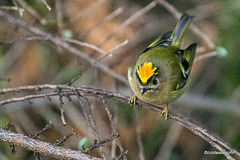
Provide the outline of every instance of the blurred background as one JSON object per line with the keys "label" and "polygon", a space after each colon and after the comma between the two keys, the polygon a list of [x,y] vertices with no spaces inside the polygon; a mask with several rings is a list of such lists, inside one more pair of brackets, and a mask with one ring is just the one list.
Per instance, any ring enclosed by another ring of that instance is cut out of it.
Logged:
{"label": "blurred background", "polygon": [[[0,0],[0,9],[6,11],[10,14],[55,36],[61,37],[78,49],[96,60],[103,57],[105,53],[96,51],[84,44],[96,45],[106,53],[114,49],[110,54],[99,61],[120,75],[127,77],[127,68],[133,65],[141,53],[154,39],[168,31],[173,30],[177,20],[164,5],[156,1],[156,5],[148,5],[152,2],[148,0],[134,0],[73,0],[69,1],[59,0],[48,1],[36,0]],[[166,2],[181,12],[185,12],[196,16],[193,23],[199,28],[203,35],[208,36],[214,46],[209,45],[204,39],[189,29],[185,35],[183,48],[194,42],[198,43],[197,57],[204,55],[211,56],[195,62],[192,71],[192,80],[190,88],[177,102],[170,104],[169,111],[187,117],[220,137],[236,149],[240,151],[240,131],[239,127],[240,115],[240,63],[239,52],[240,36],[239,32],[240,22],[240,0],[229,1],[221,0],[197,0],[193,1],[181,0],[170,0]],[[107,73],[98,69],[85,60],[58,46],[43,39],[36,40],[36,36],[25,30],[8,22],[1,17],[0,22],[0,88],[4,88],[42,84],[66,84],[72,79],[80,75],[79,79],[73,83],[73,86],[88,86],[96,88],[102,88],[112,91],[116,91],[129,96],[132,94],[130,87],[125,83],[117,80]],[[64,98],[65,114],[67,125],[63,126],[60,117],[58,97],[51,102],[44,99],[33,100],[31,104],[21,102],[0,106],[0,127],[6,126],[8,121],[13,121],[15,125],[9,130],[26,135],[32,134],[40,130],[51,121],[54,127],[41,134],[38,139],[52,143],[64,136],[73,129],[77,135],[71,136],[64,144],[64,148],[78,149],[78,143],[84,136],[89,140],[89,144],[93,144],[93,138],[90,134],[79,103],[75,100],[70,102]],[[141,134],[145,159],[164,159],[168,160],[189,159],[203,159],[210,160],[225,159],[224,155],[213,155],[205,154],[205,151],[217,151],[211,145],[185,128],[171,121],[166,121],[154,112],[139,108],[139,124],[141,128]],[[139,159],[138,155],[139,149],[136,136],[136,120],[133,108],[128,105],[107,98],[108,105],[113,117],[117,131],[120,135],[119,139],[124,149],[128,150],[127,159]],[[97,125],[100,140],[111,136],[112,132],[109,121],[102,103],[97,98],[91,97],[89,99]],[[12,154],[8,143],[0,141],[0,159],[35,159],[32,152],[16,146],[16,155]],[[111,148],[114,142],[109,142],[103,147],[108,159],[112,159],[111,154]],[[1,101],[20,94],[1,95]],[[94,150],[90,155],[102,157],[98,150]],[[33,92],[25,92],[20,95],[29,95]],[[147,6],[148,10],[143,13],[142,9]],[[44,155],[42,159],[53,159]],[[115,153],[119,156],[119,150]],[[73,40],[78,41],[77,45]],[[16,10],[16,5],[20,7]]]}

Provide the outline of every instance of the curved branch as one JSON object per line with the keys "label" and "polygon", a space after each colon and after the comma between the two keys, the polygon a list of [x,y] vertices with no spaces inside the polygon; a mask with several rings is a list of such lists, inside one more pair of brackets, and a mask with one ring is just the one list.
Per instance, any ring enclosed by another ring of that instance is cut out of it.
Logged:
{"label": "curved branch", "polygon": [[[61,89],[61,94],[64,94],[73,96],[77,96],[75,91],[77,90],[80,93],[90,96],[94,96],[99,98],[99,96],[106,98],[111,98],[127,103],[130,97],[123,95],[119,93],[109,91],[102,89],[98,89],[87,87],[77,87],[62,85],[56,85],[44,84],[44,85],[22,86],[23,87],[13,88],[1,89],[0,94],[4,94],[14,92],[24,91],[31,90],[41,91],[46,90],[46,93],[42,93],[38,94],[25,96],[17,98],[12,98],[1,101],[0,102],[0,106],[6,104],[21,101],[28,101],[32,99],[49,97],[54,96],[59,96],[58,89]],[[229,159],[233,159],[231,155],[227,152],[235,153],[238,157],[240,157],[240,153],[230,146],[225,142],[211,133],[207,131],[208,130],[192,122],[186,118],[169,112],[169,119],[174,121],[178,123],[188,129],[195,134],[201,137],[215,148],[217,149]],[[158,114],[161,113],[162,108],[160,108],[154,105],[149,104],[140,100],[137,100],[137,105],[138,107],[142,107],[146,109],[151,110]]]}
{"label": "curved branch", "polygon": [[8,142],[14,145],[20,146],[26,148],[27,148],[33,151],[38,152],[44,155],[50,156],[54,158],[62,159],[85,160],[102,160],[99,158],[91,157],[91,156],[84,154],[79,151],[76,151],[59,147],[55,146],[51,144],[34,139],[28,137],[21,134],[18,134],[10,132],[4,129],[0,128],[0,140]]}
{"label": "curved branch", "polygon": [[125,77],[121,75],[118,74],[107,66],[99,62],[95,64],[95,62],[96,60],[83,52],[72,46],[68,43],[63,40],[59,37],[54,36],[51,34],[40,29],[29,24],[28,23],[16,18],[1,10],[0,11],[0,17],[4,18],[5,19],[9,22],[17,26],[19,26],[23,28],[37,36],[40,36],[56,45],[57,46],[59,46],[67,50],[73,54],[77,56],[82,58],[90,63],[101,70],[109,74],[113,77],[122,82],[126,84],[128,83]]}

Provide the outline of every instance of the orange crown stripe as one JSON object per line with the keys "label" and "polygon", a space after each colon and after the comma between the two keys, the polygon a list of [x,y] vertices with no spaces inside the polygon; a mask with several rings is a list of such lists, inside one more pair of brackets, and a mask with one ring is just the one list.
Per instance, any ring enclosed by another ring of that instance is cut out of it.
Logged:
{"label": "orange crown stripe", "polygon": [[140,80],[141,80],[142,83],[147,83],[148,79],[154,75],[158,74],[156,73],[158,72],[155,72],[157,68],[155,67],[156,68],[152,68],[152,63],[150,62],[146,63],[146,62],[141,66],[139,66],[139,68],[137,70],[138,75]]}

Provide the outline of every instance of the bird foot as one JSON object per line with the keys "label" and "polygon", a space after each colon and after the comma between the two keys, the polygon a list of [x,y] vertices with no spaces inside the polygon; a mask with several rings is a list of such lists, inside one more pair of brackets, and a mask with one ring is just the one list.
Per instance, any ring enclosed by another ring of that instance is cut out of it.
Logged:
{"label": "bird foot", "polygon": [[128,102],[130,105],[136,105],[136,101],[137,97],[138,96],[135,95],[131,96]]}
{"label": "bird foot", "polygon": [[163,116],[166,121],[168,118],[168,106],[164,106],[164,107],[162,111],[161,116]]}

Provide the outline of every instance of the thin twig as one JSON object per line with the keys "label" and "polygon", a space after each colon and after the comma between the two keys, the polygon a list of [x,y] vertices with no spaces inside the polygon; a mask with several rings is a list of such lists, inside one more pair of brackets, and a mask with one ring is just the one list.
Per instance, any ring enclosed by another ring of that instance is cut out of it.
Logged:
{"label": "thin twig", "polygon": [[[44,85],[28,86],[16,88],[12,88],[4,89],[0,90],[0,93],[12,92],[14,91],[35,90],[42,89],[40,90],[47,89],[51,89],[55,91],[56,92],[51,92],[43,94],[36,95],[22,96],[24,97],[6,99],[2,101],[0,101],[0,106],[4,104],[16,102],[26,100],[38,98],[44,98],[46,95],[51,96],[57,96],[58,94],[56,91],[57,88],[61,88],[62,92],[67,92],[68,95],[75,95],[76,97],[76,92],[74,92],[74,90],[85,95],[95,96],[97,97],[102,96],[105,98],[109,98],[118,100],[127,103],[130,97],[113,92],[108,91],[101,89],[96,89],[88,87],[75,87],[63,85],[52,85],[46,84]],[[233,148],[231,147],[225,142],[219,138],[218,138],[214,135],[210,133],[205,129],[194,123],[188,120],[187,118],[176,115],[170,112],[169,113],[169,119],[173,120],[173,121],[178,123],[187,128],[192,132],[197,135],[201,137],[213,146],[222,152],[227,153],[226,149],[228,149],[231,153],[235,153],[238,157],[240,157],[240,153]],[[149,104],[140,100],[137,100],[137,106],[140,106],[146,109],[151,110],[159,114],[161,113],[162,109],[154,105]],[[225,155],[227,158],[231,158],[231,156],[226,154]]]}
{"label": "thin twig", "polygon": [[63,145],[64,142],[71,136],[75,134],[76,134],[73,130],[72,131],[67,133],[65,136],[58,140],[57,139],[55,143],[54,144],[54,145],[59,146]]}
{"label": "thin twig", "polygon": [[116,29],[106,38],[105,39],[105,40],[101,42],[98,46],[99,47],[103,46],[105,43],[112,39],[112,38],[123,30],[137,19],[145,14],[157,5],[156,4],[153,0],[152,2],[147,5],[138,11],[137,11],[130,17],[126,20]]}
{"label": "thin twig", "polygon": [[[96,60],[95,61],[87,70],[91,69],[92,67],[96,66],[96,62],[97,63],[103,59],[109,56],[113,56],[111,55],[115,52],[116,54],[117,52],[115,51],[122,47],[126,45],[128,42],[128,40],[125,40],[125,41],[121,43],[112,49],[108,52],[106,52],[103,50],[97,47],[97,46],[82,42],[78,41],[75,41],[75,43],[83,46],[85,45],[87,47],[94,49],[94,50],[99,52],[105,55],[103,55],[103,56]],[[82,75],[78,75],[80,76],[75,77],[72,79],[66,84],[70,86],[71,85],[80,78],[81,78]],[[126,81],[124,82],[127,82],[127,80],[125,79]]]}
{"label": "thin twig", "polygon": [[105,144],[109,142],[114,140],[115,139],[119,137],[119,135],[114,134],[108,138],[103,140],[95,141],[95,143],[89,147],[83,150],[82,152],[84,153],[88,153],[94,149],[97,148],[101,147]]}
{"label": "thin twig", "polygon": [[2,129],[9,130],[10,128],[11,127],[15,124],[11,121],[9,121],[5,127]]}
{"label": "thin twig", "polygon": [[[24,28],[28,31],[31,32],[36,35],[43,37],[47,39],[53,43],[57,46],[60,46],[64,48],[70,52],[71,53],[82,58],[87,61],[93,64],[95,63],[95,59],[91,57],[87,54],[82,52],[76,48],[72,46],[60,38],[59,37],[55,37],[49,33],[41,30],[19,19],[15,18],[7,13],[1,10],[0,11],[0,17],[2,17],[11,23],[15,25],[20,26]],[[96,67],[112,76],[113,77],[126,84],[128,84],[128,82],[126,78],[125,77],[118,74],[114,71],[110,69],[110,68],[103,64],[98,62],[98,63],[95,64],[95,68]]]}
{"label": "thin twig", "polygon": [[[110,122],[111,127],[114,134],[115,135],[119,135],[119,133],[118,133],[114,124],[114,122],[112,118],[112,114],[111,114],[105,99],[103,98],[101,98],[102,101],[104,105],[105,111],[107,112],[108,118]],[[117,136],[116,141],[118,146],[121,152],[121,153],[125,151],[124,150],[118,137]],[[116,157],[111,157],[114,158]]]}
{"label": "thin twig", "polygon": [[62,28],[63,24],[63,3],[62,5],[63,1],[64,0],[56,0],[55,3],[55,8],[56,12],[57,22],[58,30],[61,31],[63,27]]}
{"label": "thin twig", "polygon": [[128,151],[129,150],[126,150],[122,152],[121,153],[115,160],[119,160],[122,159],[126,154],[127,156]]}
{"label": "thin twig", "polygon": [[91,65],[93,66],[98,62],[109,56],[112,56],[114,52],[115,51],[124,46],[128,44],[128,40],[125,40],[125,41],[121,43],[112,49],[108,52],[103,55],[103,56],[96,60],[94,64]]}
{"label": "thin twig", "polygon": [[86,31],[80,36],[80,39],[83,39],[86,35],[90,34],[88,33],[90,32],[98,27],[99,27],[103,24],[112,20],[123,12],[123,8],[119,8],[117,9],[105,17],[99,22],[95,25],[90,28]]}
{"label": "thin twig", "polygon": [[24,11],[25,10],[16,6],[0,6],[0,9],[9,10],[19,11],[18,12],[21,17],[22,17]]}
{"label": "thin twig", "polygon": [[48,10],[51,11],[51,8],[46,1],[47,0],[42,0],[42,1]]}
{"label": "thin twig", "polygon": [[105,55],[107,53],[105,51],[94,45],[88,43],[82,42],[78,40],[74,39],[63,39],[66,41],[70,43],[75,44],[86,47],[90,48],[100,53]]}
{"label": "thin twig", "polygon": [[44,25],[48,22],[46,20],[39,15],[37,11],[30,6],[23,0],[17,0],[23,7],[24,9],[32,15],[43,25]]}
{"label": "thin twig", "polygon": [[107,0],[98,0],[94,2],[87,7],[82,10],[75,16],[71,18],[69,22],[64,24],[64,26],[73,22],[74,22],[85,15],[90,14],[88,13],[94,10],[94,9],[98,7],[106,1]]}
{"label": "thin twig", "polygon": [[53,127],[53,124],[51,122],[44,127],[44,128],[37,132],[33,134],[30,134],[29,137],[35,139],[44,132],[49,129]]}
{"label": "thin twig", "polygon": [[5,44],[10,44],[22,41],[28,41],[43,40],[49,40],[47,38],[36,36],[33,36],[29,37],[21,37],[17,39],[13,40],[0,41],[0,45]]}
{"label": "thin twig", "polygon": [[[90,130],[93,135],[95,140],[99,141],[100,138],[99,137],[97,130],[96,122],[92,113],[92,110],[91,110],[89,102],[85,95],[80,94],[78,90],[73,88],[72,91],[77,95],[79,103],[80,103],[82,108],[83,114],[84,115]],[[103,157],[103,159],[106,159],[106,156],[104,152],[102,147],[100,145],[99,149]]]}
{"label": "thin twig", "polygon": [[80,151],[76,151],[68,149],[66,149],[44,142],[24,136],[23,135],[10,132],[1,128],[0,129],[0,139],[3,141],[8,142],[17,146],[22,146],[20,147],[26,148],[33,151],[38,152],[41,154],[53,157],[53,158],[62,159],[70,159],[77,160],[81,159],[88,160],[101,160],[98,158],[92,157],[82,153]]}
{"label": "thin twig", "polygon": [[211,52],[198,56],[194,59],[194,63],[196,63],[207,58],[215,56],[218,54],[217,51],[212,51],[214,52]]}

